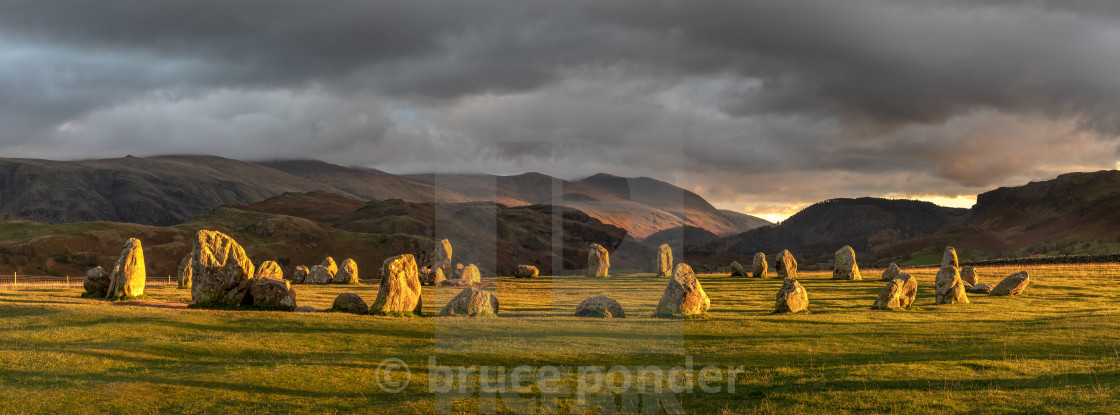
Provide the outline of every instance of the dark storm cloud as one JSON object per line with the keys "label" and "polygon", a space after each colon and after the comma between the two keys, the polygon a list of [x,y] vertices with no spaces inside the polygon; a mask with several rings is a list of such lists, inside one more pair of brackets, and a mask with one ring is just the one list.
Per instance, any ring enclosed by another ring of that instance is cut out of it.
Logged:
{"label": "dark storm cloud", "polygon": [[[871,194],[957,195],[1062,171],[1114,166],[1120,122],[1114,109],[1120,106],[1120,6],[1111,1],[1037,1],[961,0],[949,2],[867,0],[729,1],[330,1],[0,1],[0,154],[57,158],[188,152],[243,158],[317,157],[345,164],[366,164],[396,171],[540,171],[572,177],[603,171],[653,176],[683,183],[727,203],[798,203],[817,198]],[[721,187],[707,181],[722,176]]]}

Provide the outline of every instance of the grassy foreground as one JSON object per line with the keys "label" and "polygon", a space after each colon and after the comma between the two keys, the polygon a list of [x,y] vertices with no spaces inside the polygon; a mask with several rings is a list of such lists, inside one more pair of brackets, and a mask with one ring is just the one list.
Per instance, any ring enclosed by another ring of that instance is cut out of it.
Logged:
{"label": "grassy foreground", "polygon": [[[972,305],[933,306],[933,269],[909,271],[920,280],[918,305],[910,311],[888,312],[867,310],[882,287],[877,270],[864,270],[864,281],[832,281],[826,273],[804,273],[800,280],[809,292],[811,315],[771,315],[779,280],[702,275],[701,280],[713,303],[708,320],[666,320],[650,318],[666,282],[648,274],[620,275],[604,281],[565,277],[518,280],[503,277],[487,285],[501,298],[501,317],[475,319],[428,317],[397,318],[338,314],[195,310],[148,307],[81,298],[78,290],[0,291],[0,413],[390,413],[479,413],[478,380],[467,380],[474,389],[464,397],[429,392],[430,358],[439,366],[545,367],[682,366],[690,357],[694,366],[745,367],[734,379],[735,392],[687,392],[674,395],[686,413],[923,413],[927,412],[1034,413],[1120,413],[1120,264],[980,269],[981,282],[994,282],[1019,269],[1028,269],[1032,283],[1023,297],[1003,298],[971,295]],[[603,293],[621,302],[630,318],[609,320],[570,317],[575,306],[585,298]],[[326,309],[338,293],[355,292],[372,303],[378,287],[366,287],[298,286],[300,304]],[[399,393],[383,392],[377,380],[402,383],[406,375],[377,371],[383,359],[397,357],[411,368],[411,382]],[[625,411],[625,396],[607,396],[614,405],[573,406],[573,399],[560,398],[555,409],[560,413]],[[424,312],[433,316],[459,289],[424,287]],[[188,291],[160,287],[147,290],[150,301],[187,303]],[[578,391],[577,377],[565,374],[561,383]],[[531,411],[553,412],[553,408],[536,404]],[[497,412],[517,411],[500,402]],[[521,396],[538,397],[537,388]]]}

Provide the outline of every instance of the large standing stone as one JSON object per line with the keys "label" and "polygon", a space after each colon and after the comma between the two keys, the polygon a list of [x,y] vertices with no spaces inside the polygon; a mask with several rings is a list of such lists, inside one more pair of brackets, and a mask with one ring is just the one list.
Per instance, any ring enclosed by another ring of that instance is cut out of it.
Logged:
{"label": "large standing stone", "polygon": [[[434,254],[432,257],[431,275],[434,276],[437,269],[442,270],[444,278],[450,278],[454,275],[453,271],[452,254],[453,254],[452,245],[448,239],[442,239],[441,241],[437,242]],[[442,283],[442,281],[434,281],[431,285]]]}
{"label": "large standing stone", "polygon": [[753,258],[752,273],[752,277],[757,278],[765,277],[768,271],[768,265],[765,254],[761,252],[757,252]]}
{"label": "large standing stone", "polygon": [[296,267],[291,275],[291,282],[294,284],[304,284],[310,272],[310,271],[306,266],[302,265]]}
{"label": "large standing stone", "polygon": [[277,263],[273,261],[265,261],[258,266],[255,278],[268,278],[272,279],[283,280],[283,271]]}
{"label": "large standing stone", "polygon": [[966,293],[964,284],[961,280],[958,267],[948,266],[940,269],[936,275],[935,282],[935,304],[942,304],[969,303]]}
{"label": "large standing stone", "polygon": [[188,253],[181,261],[178,268],[178,288],[183,289],[188,289],[192,287],[193,273],[191,257]]}
{"label": "large standing stone", "polygon": [[323,261],[320,265],[327,270],[331,279],[335,276],[338,271],[338,267],[335,261],[332,257],[328,256]]}
{"label": "large standing stone", "polygon": [[615,300],[606,296],[597,296],[586,299],[576,307],[575,315],[583,317],[620,318],[625,318],[625,313],[621,305]]}
{"label": "large standing stone", "polygon": [[609,277],[609,253],[604,247],[595,243],[589,244],[588,265],[588,272],[587,276],[591,278],[602,277]]}
{"label": "large standing stone", "polygon": [[249,293],[253,281],[255,267],[239,244],[227,235],[214,231],[201,230],[197,233],[191,256],[192,266],[194,273],[192,289],[192,301],[196,304],[219,303],[236,306],[248,305]]}
{"label": "large standing stone", "polygon": [[673,267],[673,256],[671,248],[668,244],[661,244],[659,248],[657,266],[657,277],[669,277],[672,275]]}
{"label": "large standing stone", "polygon": [[970,286],[974,286],[978,284],[978,275],[974,267],[975,266],[965,266],[961,268],[961,279]]}
{"label": "large standing stone", "polygon": [[989,296],[1012,296],[1021,294],[1029,284],[1029,278],[1026,271],[1020,271],[1005,278],[989,291]]}
{"label": "large standing stone", "polygon": [[899,276],[888,283],[880,293],[877,299],[871,308],[878,310],[890,310],[900,308],[907,308],[911,306],[916,298],[917,286],[916,278],[914,278],[908,274],[900,274]]}
{"label": "large standing stone", "polygon": [[333,303],[331,311],[337,311],[363,315],[368,314],[369,308],[363,299],[359,295],[352,293],[343,293],[336,297]]}
{"label": "large standing stone", "polygon": [[462,269],[458,274],[459,278],[452,280],[448,280],[443,282],[444,285],[460,286],[468,286],[481,283],[481,275],[477,266],[473,264],[470,264],[462,268]]}
{"label": "large standing stone", "polygon": [[315,265],[310,270],[307,277],[303,280],[305,284],[330,284],[333,278],[330,269],[321,265]]}
{"label": "large standing stone", "polygon": [[476,317],[495,316],[499,311],[499,305],[497,297],[492,293],[473,287],[468,287],[453,298],[439,313],[440,316],[457,316]]}
{"label": "large standing stone", "polygon": [[250,296],[252,300],[252,305],[255,306],[270,309],[293,310],[297,307],[296,300],[296,294],[289,281],[284,280],[271,277],[255,278],[250,288]]}
{"label": "large standing stone", "polygon": [[793,278],[785,278],[783,283],[776,296],[775,313],[796,313],[806,311],[809,303],[807,292],[797,280]]}
{"label": "large standing stone", "polygon": [[733,261],[730,266],[730,277],[742,277],[747,276],[746,271],[742,265],[736,261]]}
{"label": "large standing stone", "polygon": [[783,250],[777,255],[775,262],[775,267],[779,277],[797,279],[797,262],[793,255],[787,250]]}
{"label": "large standing stone", "polygon": [[332,283],[337,284],[360,284],[360,280],[358,267],[356,261],[350,258],[344,260],[341,267],[332,279]]}
{"label": "large standing stone", "polygon": [[958,257],[956,251],[951,245],[945,248],[943,255],[943,258],[940,265],[941,268],[945,268],[951,266],[955,268],[959,268]]}
{"label": "large standing stone", "polygon": [[881,276],[881,281],[890,281],[898,277],[901,273],[900,269],[896,263],[890,263],[888,267],[884,271]]}
{"label": "large standing stone", "polygon": [[141,241],[135,238],[131,238],[126,242],[118,260],[110,274],[110,281],[105,298],[138,297],[143,295],[146,281],[146,273],[144,256]]}
{"label": "large standing stone", "polygon": [[658,317],[681,316],[695,316],[707,312],[710,306],[710,301],[692,269],[687,263],[678,263],[674,269],[673,276],[669,281],[655,311],[654,315]]}
{"label": "large standing stone", "polygon": [[859,270],[854,249],[849,246],[845,246],[834,253],[833,279],[840,280],[862,280]]}
{"label": "large standing stone", "polygon": [[85,275],[84,288],[86,292],[93,296],[104,298],[108,290],[110,282],[110,276],[102,267],[98,266],[87,271]]}
{"label": "large standing stone", "polygon": [[412,313],[416,315],[422,315],[421,287],[419,279],[416,261],[412,254],[405,254],[389,258],[384,261],[381,273],[381,279],[377,298],[370,308],[370,313],[379,314]]}
{"label": "large standing stone", "polygon": [[515,278],[537,278],[539,275],[539,271],[537,267],[530,265],[518,265],[517,269],[514,274]]}

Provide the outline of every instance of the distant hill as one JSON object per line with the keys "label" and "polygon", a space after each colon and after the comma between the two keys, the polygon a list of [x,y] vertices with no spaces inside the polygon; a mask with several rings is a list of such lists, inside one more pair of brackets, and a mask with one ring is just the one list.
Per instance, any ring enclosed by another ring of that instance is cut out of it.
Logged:
{"label": "distant hill", "polygon": [[718,238],[720,236],[701,228],[690,226],[684,226],[660,231],[648,237],[641,242],[652,248],[659,248],[661,244],[668,244],[675,253],[679,253],[686,246],[694,245],[704,243]]}

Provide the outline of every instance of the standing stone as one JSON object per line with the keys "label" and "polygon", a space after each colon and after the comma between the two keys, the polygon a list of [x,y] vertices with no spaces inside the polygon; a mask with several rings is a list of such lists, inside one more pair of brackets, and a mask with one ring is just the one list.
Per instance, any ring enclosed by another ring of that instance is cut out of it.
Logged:
{"label": "standing stone", "polygon": [[795,278],[785,278],[783,283],[776,296],[775,313],[795,313],[807,311],[809,301],[806,290],[802,286]]}
{"label": "standing stone", "polygon": [[449,278],[449,280],[451,275],[453,275],[455,280],[461,278],[464,269],[464,265],[461,263],[457,263],[454,268],[453,273],[453,274],[444,274]]}
{"label": "standing stone", "polygon": [[337,284],[360,284],[358,267],[356,261],[350,258],[344,260],[339,270],[332,279],[332,283]]}
{"label": "standing stone", "polygon": [[419,279],[416,261],[412,254],[405,254],[386,259],[383,264],[379,289],[377,298],[370,308],[370,314],[411,313],[418,315],[422,315],[421,287]]}
{"label": "standing stone", "polygon": [[738,261],[733,261],[730,266],[730,277],[743,277],[747,275],[745,270],[742,265],[737,262]]}
{"label": "standing stone", "polygon": [[955,268],[959,268],[958,258],[956,251],[952,246],[947,246],[943,254],[943,258],[940,265],[941,268],[945,268],[951,266]]}
{"label": "standing stone", "polygon": [[178,288],[183,289],[188,289],[192,287],[193,274],[191,257],[188,253],[180,262],[178,270]]}
{"label": "standing stone", "polygon": [[261,263],[256,272],[255,278],[267,278],[279,280],[283,280],[283,271],[277,263],[273,261],[266,261]]}
{"label": "standing stone", "polygon": [[668,244],[660,244],[659,249],[657,267],[657,277],[669,277],[672,275],[673,267],[673,256],[671,248]]}
{"label": "standing stone", "polygon": [[940,269],[936,275],[935,282],[935,304],[941,305],[944,304],[969,303],[966,293],[964,284],[961,280],[958,268],[952,266],[948,266]]}
{"label": "standing stone", "polygon": [[588,272],[587,276],[590,278],[605,277],[609,277],[609,253],[604,247],[595,243],[589,244],[588,265]]}
{"label": "standing stone", "polygon": [[335,261],[332,257],[328,256],[323,261],[320,265],[327,270],[331,279],[335,276],[338,271],[338,267]]}
{"label": "standing stone", "polygon": [[446,280],[446,278],[443,269],[439,268],[435,268],[428,273],[425,277],[421,281],[422,285],[430,286],[443,284]]}
{"label": "standing stone", "polygon": [[880,293],[877,299],[871,308],[877,310],[889,310],[901,308],[907,308],[911,306],[916,298],[917,286],[916,278],[911,277],[909,274],[900,274],[899,276],[888,283]]}
{"label": "standing stone", "polygon": [[845,246],[834,253],[833,279],[838,280],[862,280],[859,270],[854,249],[849,246]]}
{"label": "standing stone", "polygon": [[191,256],[192,267],[194,274],[192,289],[192,300],[194,304],[220,303],[235,306],[248,305],[249,292],[253,282],[255,268],[241,246],[234,240],[221,232],[202,230],[197,233]]}
{"label": "standing stone", "polygon": [[369,308],[363,299],[359,295],[352,293],[343,293],[336,297],[333,303],[331,311],[337,311],[355,314],[364,315],[368,314]]}
{"label": "standing stone", "polygon": [[654,317],[689,316],[701,315],[709,310],[710,300],[695,275],[691,267],[685,263],[678,263],[674,269],[673,276],[669,281],[655,311]]}
{"label": "standing stone", "polygon": [[625,318],[625,313],[621,305],[615,300],[609,297],[603,296],[597,296],[586,299],[576,307],[575,315],[582,317],[620,318]]}
{"label": "standing stone", "polygon": [[315,265],[310,270],[307,277],[303,280],[305,284],[330,284],[333,278],[330,269],[321,265]]}
{"label": "standing stone", "polygon": [[87,271],[85,275],[84,288],[86,292],[93,296],[104,298],[108,290],[110,282],[110,276],[102,267],[98,266]]}
{"label": "standing stone", "polygon": [[917,279],[906,273],[902,273],[895,279],[903,280],[902,292],[900,294],[899,298],[900,304],[899,302],[900,307],[907,308],[911,307],[916,300],[918,285]]}
{"label": "standing stone", "polygon": [[131,238],[126,242],[118,260],[110,274],[110,282],[106,294],[106,298],[137,297],[143,295],[146,281],[146,273],[144,256],[141,241],[135,238]]}
{"label": "standing stone", "polygon": [[294,284],[301,284],[305,283],[310,271],[306,266],[302,265],[296,267],[291,275],[291,282]]}
{"label": "standing stone", "polygon": [[777,255],[775,263],[775,267],[779,277],[784,279],[789,278],[797,279],[797,263],[795,257],[787,250],[783,250]]}
{"label": "standing stone", "polygon": [[759,252],[754,255],[752,270],[752,277],[756,278],[760,278],[765,277],[768,271],[768,265],[765,254],[761,252]]}
{"label": "standing stone", "polygon": [[1029,278],[1026,271],[1020,271],[1005,278],[993,288],[992,287],[989,293],[990,296],[1013,296],[1021,294],[1029,284]]}
{"label": "standing stone", "polygon": [[[453,275],[452,260],[452,245],[448,239],[443,239],[436,243],[435,252],[432,258],[431,273],[434,277],[436,269],[442,270],[444,278],[449,278]],[[438,284],[443,281],[435,281],[431,284]]]}
{"label": "standing stone", "polygon": [[296,309],[296,294],[289,281],[272,277],[264,277],[262,278],[255,278],[250,288],[251,305],[268,309],[277,309],[290,311]]}
{"label": "standing stone", "polygon": [[883,281],[890,281],[894,279],[900,275],[901,271],[896,263],[891,263],[882,274],[881,279]]}
{"label": "standing stone", "polygon": [[468,286],[481,283],[481,277],[480,272],[476,265],[470,263],[459,272],[459,279],[443,281],[443,285],[462,286]]}
{"label": "standing stone", "polygon": [[539,275],[539,271],[537,267],[530,265],[518,265],[517,269],[514,274],[515,278],[537,278]]}
{"label": "standing stone", "polygon": [[970,286],[974,286],[978,284],[978,275],[974,267],[975,266],[965,266],[961,268],[961,279]]}
{"label": "standing stone", "polygon": [[440,316],[454,316],[477,317],[496,316],[499,310],[499,305],[497,297],[492,293],[473,287],[468,287],[453,298],[439,313]]}

